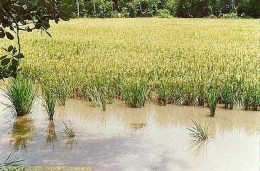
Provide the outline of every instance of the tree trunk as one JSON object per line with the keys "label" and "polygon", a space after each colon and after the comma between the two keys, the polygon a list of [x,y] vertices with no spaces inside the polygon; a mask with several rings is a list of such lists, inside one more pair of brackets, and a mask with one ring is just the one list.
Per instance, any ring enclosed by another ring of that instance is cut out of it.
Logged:
{"label": "tree trunk", "polygon": [[94,14],[96,14],[96,10],[95,3],[97,1],[93,0],[93,6]]}
{"label": "tree trunk", "polygon": [[79,8],[79,0],[77,0],[76,5],[77,3],[77,17],[79,18],[80,17]]}

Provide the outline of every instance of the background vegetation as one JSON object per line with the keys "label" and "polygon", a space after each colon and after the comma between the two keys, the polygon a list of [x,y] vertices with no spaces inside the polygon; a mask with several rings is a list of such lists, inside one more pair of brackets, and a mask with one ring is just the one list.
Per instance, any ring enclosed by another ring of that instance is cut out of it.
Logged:
{"label": "background vegetation", "polygon": [[66,4],[68,12],[71,13],[72,17],[80,16],[81,17],[95,17],[106,18],[111,17],[115,18],[128,17],[154,17],[152,16],[167,17],[173,16],[180,17],[186,17],[190,18],[197,17],[216,17],[234,18],[241,17],[252,17],[256,18],[260,17],[260,0],[75,0],[64,0],[64,4]]}

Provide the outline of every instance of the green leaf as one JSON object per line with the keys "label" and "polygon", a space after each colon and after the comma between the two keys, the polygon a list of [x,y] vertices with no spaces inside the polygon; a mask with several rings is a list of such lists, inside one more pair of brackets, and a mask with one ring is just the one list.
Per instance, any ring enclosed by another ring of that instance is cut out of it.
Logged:
{"label": "green leaf", "polygon": [[55,23],[58,24],[59,20],[58,18],[55,18]]}
{"label": "green leaf", "polygon": [[14,27],[12,26],[9,27],[11,31],[14,31]]}
{"label": "green leaf", "polygon": [[14,56],[15,58],[20,59],[24,58],[24,57],[23,53],[19,53],[18,55]]}
{"label": "green leaf", "polygon": [[36,23],[35,25],[35,29],[40,29],[41,28],[41,24],[40,23]]}
{"label": "green leaf", "polygon": [[8,55],[3,55],[5,56],[1,56],[0,59],[1,60],[5,59],[7,56]]}
{"label": "green leaf", "polygon": [[11,33],[7,32],[6,31],[6,35],[9,40],[13,40],[14,38],[14,37]]}
{"label": "green leaf", "polygon": [[52,36],[46,29],[45,32],[46,32],[48,36],[52,37]]}
{"label": "green leaf", "polygon": [[9,64],[10,60],[10,58],[6,58],[1,61],[1,65],[7,66],[5,65]]}
{"label": "green leaf", "polygon": [[42,25],[42,27],[46,30],[50,28],[50,24],[47,22],[43,22]]}
{"label": "green leaf", "polygon": [[12,51],[12,55],[14,55],[17,51],[18,50],[14,47]]}
{"label": "green leaf", "polygon": [[[10,75],[11,77],[16,78],[17,76],[17,66],[11,65],[10,65],[8,69],[9,69]],[[15,166],[13,165],[17,165],[17,166],[19,165],[15,164],[17,162],[15,162],[11,165]]]}
{"label": "green leaf", "polygon": [[14,58],[12,60],[12,65],[17,67],[18,65],[18,60]]}
{"label": "green leaf", "polygon": [[10,45],[7,50],[9,52],[11,52],[13,50],[13,46],[11,45]]}
{"label": "green leaf", "polygon": [[23,17],[20,17],[20,22],[24,25],[26,25],[26,22]]}
{"label": "green leaf", "polygon": [[0,31],[0,38],[4,38],[5,36],[5,32],[4,31]]}
{"label": "green leaf", "polygon": [[32,30],[29,26],[27,27],[26,28],[27,32],[32,32]]}

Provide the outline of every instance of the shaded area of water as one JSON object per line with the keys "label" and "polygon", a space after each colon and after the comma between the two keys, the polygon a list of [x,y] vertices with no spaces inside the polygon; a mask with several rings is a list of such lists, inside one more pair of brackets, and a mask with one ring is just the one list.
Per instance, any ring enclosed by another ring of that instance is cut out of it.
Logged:
{"label": "shaded area of water", "polygon": [[[123,102],[117,101],[113,104],[107,106],[107,111],[104,112],[99,108],[90,107],[89,103],[76,100],[69,100],[65,106],[57,106],[53,121],[49,121],[48,117],[41,104],[41,100],[37,100],[33,112],[27,116],[13,119],[11,111],[4,110],[4,105],[0,106],[1,113],[0,120],[0,152],[2,157],[7,156],[11,152],[13,158],[20,156],[24,159],[23,165],[60,166],[88,166],[95,170],[160,170],[165,171],[169,170],[180,171],[204,171],[211,170],[222,171],[226,170],[231,171],[253,171],[258,170],[259,152],[258,129],[259,131],[259,113],[255,112],[248,112],[237,110],[225,110],[218,107],[215,118],[209,117],[209,112],[208,108],[176,106],[172,105],[160,106],[151,103],[142,108],[135,109],[126,107]],[[192,139],[189,135],[188,127],[192,126],[192,119],[201,124],[208,123],[211,137],[209,141],[193,146]],[[64,126],[62,120],[75,128],[76,137],[68,138],[63,132]],[[5,100],[3,96],[0,97],[1,102]]]}

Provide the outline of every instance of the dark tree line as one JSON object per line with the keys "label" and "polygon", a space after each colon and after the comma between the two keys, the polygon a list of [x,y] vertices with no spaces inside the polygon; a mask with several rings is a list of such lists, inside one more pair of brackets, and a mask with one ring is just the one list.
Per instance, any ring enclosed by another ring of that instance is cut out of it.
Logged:
{"label": "dark tree line", "polygon": [[87,17],[144,17],[161,16],[165,16],[169,15],[179,17],[207,17],[211,15],[219,17],[229,14],[234,17],[252,17],[256,18],[260,17],[260,0],[64,0],[64,4],[68,6],[72,16]]}

